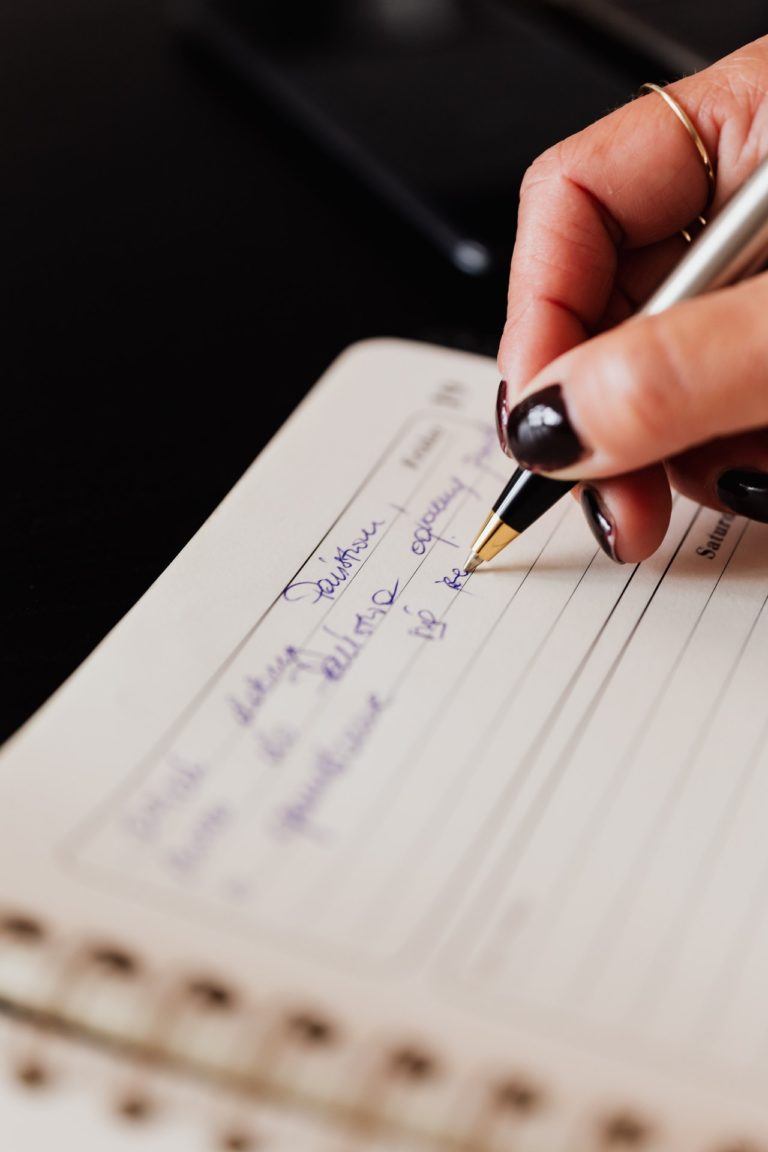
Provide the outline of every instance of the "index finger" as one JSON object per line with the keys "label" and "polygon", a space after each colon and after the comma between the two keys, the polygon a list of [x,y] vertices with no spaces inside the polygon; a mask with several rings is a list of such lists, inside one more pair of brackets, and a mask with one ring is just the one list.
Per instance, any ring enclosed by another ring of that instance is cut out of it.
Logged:
{"label": "index finger", "polygon": [[[553,359],[588,337],[606,310],[614,285],[620,249],[654,244],[687,226],[704,208],[708,192],[707,173],[686,130],[659,96],[651,93],[619,109],[544,153],[529,169],[521,189],[518,231],[511,267],[506,323],[499,351],[499,368],[514,394]],[[695,124],[718,170],[715,210],[756,166],[759,156],[752,144],[759,109],[768,114],[768,36],[697,74],[668,87]]]}

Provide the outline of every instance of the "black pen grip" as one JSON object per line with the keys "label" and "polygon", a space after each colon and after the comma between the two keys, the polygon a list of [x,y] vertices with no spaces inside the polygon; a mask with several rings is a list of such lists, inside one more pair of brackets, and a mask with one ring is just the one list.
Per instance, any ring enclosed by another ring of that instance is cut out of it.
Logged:
{"label": "black pen grip", "polygon": [[493,510],[502,521],[519,533],[524,531],[547,511],[563,496],[574,487],[576,481],[559,481],[550,479],[524,469],[519,468],[514,474],[495,504]]}

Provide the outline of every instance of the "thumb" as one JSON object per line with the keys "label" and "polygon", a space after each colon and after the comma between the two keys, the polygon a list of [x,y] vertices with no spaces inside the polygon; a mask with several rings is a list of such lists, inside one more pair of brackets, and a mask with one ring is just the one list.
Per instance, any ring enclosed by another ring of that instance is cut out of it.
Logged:
{"label": "thumb", "polygon": [[507,417],[506,432],[511,453],[525,467],[566,479],[609,476],[639,469],[713,438],[768,425],[768,273],[743,283],[676,306],[657,316],[636,318],[560,356],[532,381]]}

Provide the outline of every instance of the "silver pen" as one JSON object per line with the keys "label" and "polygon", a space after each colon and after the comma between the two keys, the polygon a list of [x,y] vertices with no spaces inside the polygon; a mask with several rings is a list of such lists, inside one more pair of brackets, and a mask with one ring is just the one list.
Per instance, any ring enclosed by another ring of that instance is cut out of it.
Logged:
{"label": "silver pen", "polygon": [[[766,158],[710,224],[706,226],[680,262],[637,314],[641,316],[655,315],[682,301],[725,286],[757,272],[768,257],[768,158]],[[574,485],[574,481],[557,481],[520,468],[515,473],[499,497],[472,545],[465,567],[469,573],[495,556],[541,516]]]}

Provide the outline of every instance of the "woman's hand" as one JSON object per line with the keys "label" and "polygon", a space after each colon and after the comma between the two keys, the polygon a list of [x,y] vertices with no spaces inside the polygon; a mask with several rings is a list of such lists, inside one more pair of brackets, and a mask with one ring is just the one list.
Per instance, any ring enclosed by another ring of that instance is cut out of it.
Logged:
{"label": "woman's hand", "polygon": [[[768,521],[768,273],[674,307],[655,317],[638,317],[613,329],[639,308],[685,252],[680,232],[704,210],[708,188],[704,167],[687,132],[661,98],[651,92],[542,154],[531,167],[522,186],[518,234],[510,277],[507,319],[498,356],[503,383],[499,395],[500,437],[524,466],[562,478],[585,480],[577,489],[594,532],[607,552],[625,562],[646,558],[663,540],[671,507],[670,484],[700,503]],[[712,215],[768,154],[768,37],[764,38],[668,89],[694,122],[715,164],[717,180]]]}

